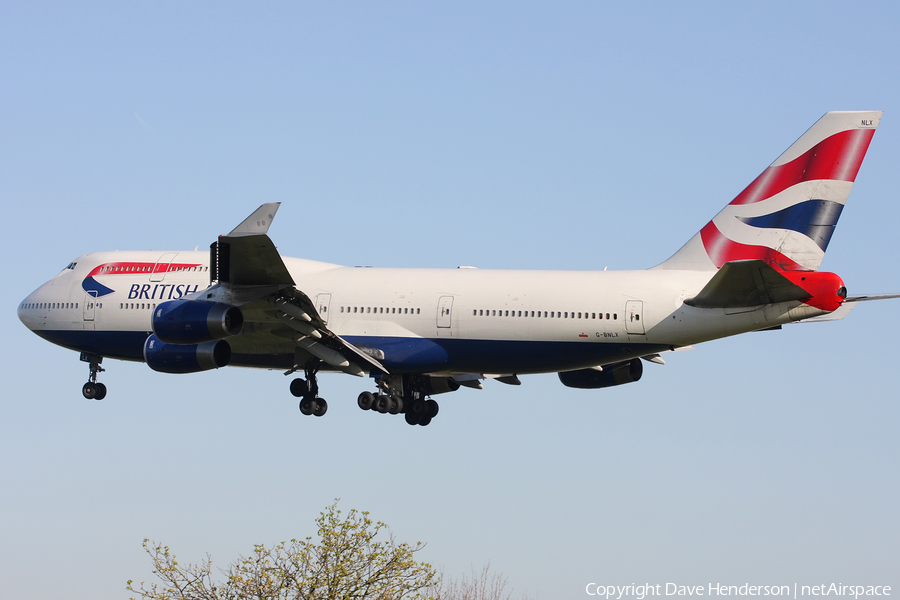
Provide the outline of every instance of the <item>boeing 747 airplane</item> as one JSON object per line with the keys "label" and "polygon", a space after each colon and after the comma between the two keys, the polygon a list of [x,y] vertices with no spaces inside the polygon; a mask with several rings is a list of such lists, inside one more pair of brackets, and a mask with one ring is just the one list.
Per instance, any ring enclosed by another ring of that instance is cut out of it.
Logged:
{"label": "boeing 747 airplane", "polygon": [[635,382],[642,377],[642,360],[663,363],[661,354],[715,339],[800,321],[840,319],[859,301],[898,296],[850,296],[839,275],[818,270],[882,112],[828,112],[666,262],[642,271],[514,271],[510,270],[357,268],[280,256],[267,233],[280,204],[264,204],[228,234],[213,242],[209,252],[104,252],[82,255],[27,297],[18,307],[19,320],[43,339],[78,352],[89,365],[89,380],[81,389],[85,398],[104,399],[108,390],[98,379],[103,358],[146,362],[150,368],[163,373],[189,373],[233,365],[303,373],[289,384],[303,414],[323,416],[328,404],[320,397],[317,373],[331,370],[372,379],[371,390],[358,395],[359,408],[404,415],[410,425],[428,425],[439,409],[432,396],[466,387],[480,388],[484,378],[517,385],[521,374],[556,372],[564,386],[595,389]]}

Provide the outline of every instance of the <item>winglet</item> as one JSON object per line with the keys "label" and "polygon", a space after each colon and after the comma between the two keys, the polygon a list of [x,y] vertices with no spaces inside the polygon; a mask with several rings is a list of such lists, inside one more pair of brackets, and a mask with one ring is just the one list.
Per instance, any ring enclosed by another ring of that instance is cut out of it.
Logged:
{"label": "winglet", "polygon": [[262,205],[230,233],[220,237],[211,247],[210,277],[212,281],[246,286],[267,285],[285,286],[295,284],[271,239],[266,234],[280,203],[268,203]]}
{"label": "winglet", "polygon": [[232,231],[226,237],[241,237],[266,234],[280,205],[280,202],[263,204]]}

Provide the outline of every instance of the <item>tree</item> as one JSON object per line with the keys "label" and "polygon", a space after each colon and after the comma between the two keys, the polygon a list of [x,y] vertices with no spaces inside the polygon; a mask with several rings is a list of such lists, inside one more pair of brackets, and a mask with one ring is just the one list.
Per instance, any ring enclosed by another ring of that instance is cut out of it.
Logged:
{"label": "tree", "polygon": [[[270,547],[255,545],[252,555],[238,559],[220,572],[225,578],[219,582],[215,581],[211,557],[199,564],[180,565],[167,546],[144,539],[143,547],[153,562],[154,573],[162,582],[135,588],[131,579],[126,589],[150,600],[236,600],[241,599],[276,600],[422,599],[437,581],[435,570],[430,564],[416,561],[414,556],[425,544],[396,543],[385,523],[371,521],[368,512],[351,511],[343,519],[336,500],[317,517],[318,541],[314,542],[312,537],[280,543]],[[384,530],[388,538],[380,541],[375,539]]]}
{"label": "tree", "polygon": [[[513,592],[507,591],[508,579],[503,574],[491,572],[489,562],[479,572],[473,568],[470,578],[464,575],[458,579],[452,579],[441,575],[431,587],[428,594],[435,600],[511,600]],[[529,596],[522,596],[523,600]]]}

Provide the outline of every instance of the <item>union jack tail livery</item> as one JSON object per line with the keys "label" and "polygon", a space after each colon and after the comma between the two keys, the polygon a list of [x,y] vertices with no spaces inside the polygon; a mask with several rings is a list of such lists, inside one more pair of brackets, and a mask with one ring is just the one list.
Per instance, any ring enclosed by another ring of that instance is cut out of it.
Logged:
{"label": "union jack tail livery", "polygon": [[759,259],[780,272],[814,271],[818,269],[883,111],[828,112],[764,171],[672,257],[657,267],[662,269],[707,271],[719,269],[728,262]]}

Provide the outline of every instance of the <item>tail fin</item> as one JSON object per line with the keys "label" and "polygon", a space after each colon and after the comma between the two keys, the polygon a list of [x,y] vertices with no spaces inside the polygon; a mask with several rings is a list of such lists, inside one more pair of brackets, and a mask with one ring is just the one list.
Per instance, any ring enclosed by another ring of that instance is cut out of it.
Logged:
{"label": "tail fin", "polygon": [[818,269],[883,111],[828,112],[672,257],[654,268],[688,270],[717,270],[725,263],[737,260],[762,260],[780,271],[814,271]]}

